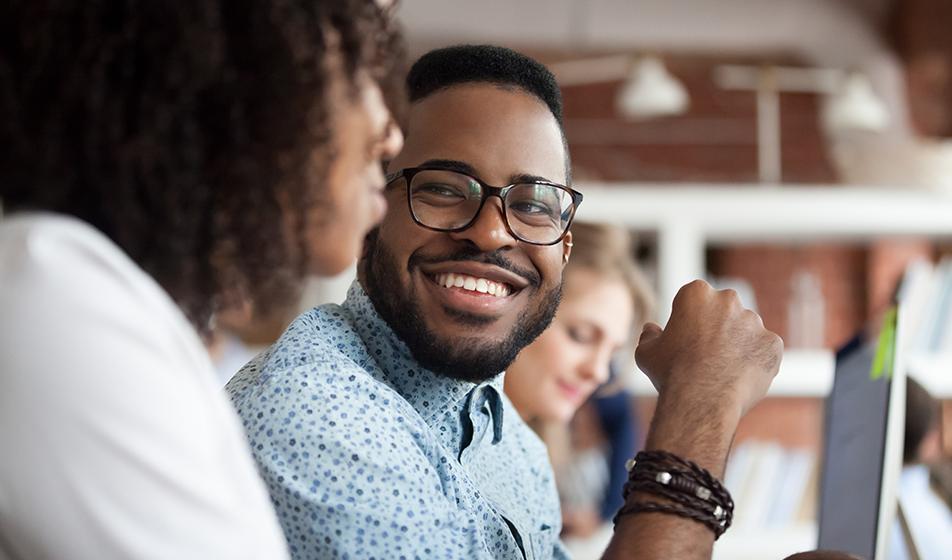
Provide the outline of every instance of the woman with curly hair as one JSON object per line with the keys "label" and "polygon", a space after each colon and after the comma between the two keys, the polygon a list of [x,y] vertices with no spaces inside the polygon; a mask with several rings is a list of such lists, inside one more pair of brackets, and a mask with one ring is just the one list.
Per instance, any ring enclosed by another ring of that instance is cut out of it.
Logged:
{"label": "woman with curly hair", "polygon": [[215,331],[215,316],[244,301],[261,310],[286,304],[307,274],[336,274],[356,259],[364,235],[384,213],[380,160],[391,158],[403,142],[390,117],[402,94],[394,85],[401,47],[388,15],[372,0],[193,0],[188,2],[15,0],[0,5],[0,202],[6,214],[0,228],[0,558],[285,558],[286,544],[233,412],[217,385],[203,341]]}

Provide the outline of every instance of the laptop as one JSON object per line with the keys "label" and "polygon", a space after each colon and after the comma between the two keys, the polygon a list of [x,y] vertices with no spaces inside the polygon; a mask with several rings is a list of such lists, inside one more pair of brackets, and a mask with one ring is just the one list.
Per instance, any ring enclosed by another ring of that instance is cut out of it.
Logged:
{"label": "laptop", "polygon": [[905,409],[905,373],[902,351],[894,342],[900,338],[904,321],[902,308],[888,316],[883,330],[891,333],[873,340],[859,336],[837,353],[834,382],[826,407],[824,453],[821,468],[818,548],[848,552],[869,560],[885,560],[891,530],[896,519],[899,478],[901,472]]}

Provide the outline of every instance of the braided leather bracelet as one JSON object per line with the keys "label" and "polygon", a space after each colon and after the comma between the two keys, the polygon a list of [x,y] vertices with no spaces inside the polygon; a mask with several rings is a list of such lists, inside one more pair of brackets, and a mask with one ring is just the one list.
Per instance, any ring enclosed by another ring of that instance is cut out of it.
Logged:
{"label": "braided leather bracelet", "polygon": [[[625,504],[615,517],[615,524],[622,515],[646,512],[666,513],[692,519],[703,524],[713,531],[716,539],[725,532],[732,522],[734,504],[728,491],[710,472],[694,463],[664,451],[644,451],[628,462],[629,479],[624,488]],[[666,499],[669,503],[647,500],[645,495],[653,495]]]}

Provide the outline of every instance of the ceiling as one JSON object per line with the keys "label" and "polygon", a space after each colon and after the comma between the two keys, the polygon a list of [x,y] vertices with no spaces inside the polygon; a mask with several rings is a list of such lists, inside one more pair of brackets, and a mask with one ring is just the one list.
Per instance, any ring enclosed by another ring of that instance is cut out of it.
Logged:
{"label": "ceiling", "polygon": [[[670,62],[695,58],[729,62],[795,63],[810,66],[857,70],[869,76],[875,91],[895,117],[885,134],[828,138],[840,168],[867,169],[871,162],[889,161],[894,168],[898,146],[915,155],[922,151],[918,139],[922,134],[935,138],[952,137],[952,41],[946,29],[952,9],[948,0],[401,0],[398,13],[407,33],[411,58],[434,47],[463,43],[491,43],[514,47],[548,62],[604,54],[660,53]],[[876,182],[866,174],[856,179],[868,183]]]}
{"label": "ceiling", "polygon": [[891,137],[906,137],[909,131],[904,81],[901,65],[884,33],[894,0],[480,0],[404,0],[397,11],[407,32],[411,57],[438,46],[463,43],[495,43],[526,51],[548,62],[588,54],[654,52],[678,55],[718,56],[726,62],[736,59],[774,61],[800,60],[804,65],[858,70],[867,75],[893,115],[901,115],[892,124]]}
{"label": "ceiling", "polygon": [[864,57],[885,49],[879,30],[892,0],[483,0],[478,2],[458,0],[404,0],[399,11],[414,50],[423,50],[438,45],[467,42],[491,42],[529,50],[558,50],[575,52],[641,50],[703,54],[799,53],[813,62],[829,66],[858,66]]}

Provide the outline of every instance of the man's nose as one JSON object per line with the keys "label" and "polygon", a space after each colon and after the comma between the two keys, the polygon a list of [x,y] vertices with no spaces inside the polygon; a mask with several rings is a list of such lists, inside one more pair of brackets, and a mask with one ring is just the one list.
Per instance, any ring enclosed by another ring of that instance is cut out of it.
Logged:
{"label": "man's nose", "polygon": [[518,241],[510,232],[506,225],[502,204],[498,198],[494,197],[487,200],[472,225],[463,231],[450,233],[451,237],[457,240],[469,241],[484,252],[490,252],[509,247],[515,246]]}

